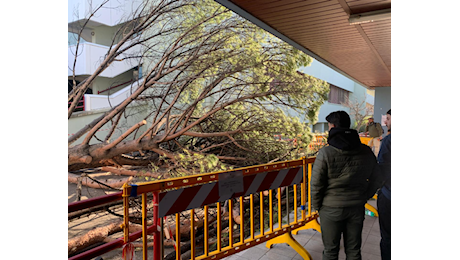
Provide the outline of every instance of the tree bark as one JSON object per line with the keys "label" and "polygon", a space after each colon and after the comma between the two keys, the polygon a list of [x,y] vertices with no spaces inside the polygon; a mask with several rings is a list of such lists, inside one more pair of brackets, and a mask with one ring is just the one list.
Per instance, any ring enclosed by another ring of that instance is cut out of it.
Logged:
{"label": "tree bark", "polygon": [[[123,184],[128,182],[132,180],[133,178],[134,177],[130,177],[128,178],[124,178],[119,180],[105,181],[99,181],[102,183],[114,189],[120,189],[123,185]],[[98,189],[102,189],[109,188],[105,186],[97,183],[93,181],[86,177],[85,177],[81,179],[81,184],[89,187]],[[74,174],[68,173],[68,181],[71,183],[78,184],[78,179],[80,176]]]}
{"label": "tree bark", "polygon": [[[147,166],[159,159],[158,158],[158,154],[155,154],[147,158],[139,159],[130,158],[123,156],[125,155],[117,156],[111,158],[117,162],[121,165],[140,166]],[[112,166],[115,164],[109,163],[107,162],[109,161],[94,161],[89,164],[77,163],[78,164],[69,165],[68,167],[68,171],[76,171],[81,169],[90,168],[96,168],[106,166]]]}
{"label": "tree bark", "polygon": [[[123,230],[121,226],[124,220],[120,220],[111,223],[107,226],[95,228],[84,235],[73,238],[68,241],[68,256],[72,255],[89,247],[97,243],[104,242],[109,242],[115,240],[107,236],[114,234]],[[135,224],[130,224],[129,227],[130,233],[136,232],[142,230],[142,226]]]}
{"label": "tree bark", "polygon": [[135,171],[131,170],[119,169],[114,167],[110,167],[108,166],[106,167],[102,167],[101,170],[103,171],[107,171],[117,175],[124,175],[138,177],[151,177],[156,178],[162,174],[157,172],[156,173],[144,172]]}
{"label": "tree bark", "polygon": [[88,247],[94,244],[99,242],[103,242],[105,238],[114,233],[122,231],[121,224],[124,222],[120,220],[121,221],[114,222],[106,226],[93,229],[86,234],[69,240],[68,243],[68,254],[71,255]]}

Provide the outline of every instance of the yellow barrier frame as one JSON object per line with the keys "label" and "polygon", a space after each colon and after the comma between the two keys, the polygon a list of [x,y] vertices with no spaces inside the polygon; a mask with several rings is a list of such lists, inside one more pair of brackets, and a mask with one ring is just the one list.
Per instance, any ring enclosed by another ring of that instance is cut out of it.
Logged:
{"label": "yellow barrier frame", "polygon": [[[312,212],[311,201],[307,197],[310,193],[310,184],[312,167],[315,157],[309,158],[303,157],[302,159],[241,168],[233,170],[242,171],[244,175],[248,175],[277,170],[303,166],[302,180],[300,184],[301,198],[301,218],[298,220],[297,191],[297,184],[291,185],[294,189],[294,221],[289,222],[289,198],[286,204],[288,224],[283,225],[282,220],[280,187],[277,188],[278,210],[278,226],[275,230],[273,223],[273,210],[272,189],[269,190],[269,229],[265,231],[264,218],[264,208],[263,191],[259,192],[260,198],[260,234],[255,235],[254,220],[254,195],[250,194],[250,234],[245,239],[244,228],[244,213],[243,196],[239,196],[240,210],[240,242],[234,243],[233,239],[233,219],[232,215],[233,203],[232,199],[228,200],[229,237],[228,246],[222,246],[221,214],[222,204],[216,201],[217,209],[217,248],[209,253],[208,214],[208,205],[204,206],[204,250],[203,255],[195,257],[196,250],[194,209],[190,209],[190,225],[191,259],[201,260],[214,259],[220,259],[267,241],[266,247],[271,248],[274,244],[287,243],[301,256],[305,259],[311,259],[310,253],[294,239],[291,233],[296,234],[301,230],[310,229],[321,231],[317,212]],[[154,227],[147,228],[147,193],[152,193],[154,197],[154,205],[158,203],[158,196],[159,192],[214,182],[218,181],[218,175],[229,171],[216,172],[144,183],[123,186],[124,220],[124,243],[133,242],[128,240],[129,236],[129,198],[134,189],[135,194],[142,196],[142,227],[143,249],[143,259],[147,259],[147,235],[149,231],[154,233],[154,259],[163,259],[163,236],[161,232],[163,228],[163,222],[155,219],[158,214],[158,206],[154,211]],[[176,239],[175,247],[177,260],[181,259],[180,225],[181,221],[180,213],[175,213],[176,221],[176,229],[175,233]],[[286,194],[289,194],[289,186],[286,186]],[[373,206],[366,204],[366,208]],[[161,250],[159,247],[161,241]]]}

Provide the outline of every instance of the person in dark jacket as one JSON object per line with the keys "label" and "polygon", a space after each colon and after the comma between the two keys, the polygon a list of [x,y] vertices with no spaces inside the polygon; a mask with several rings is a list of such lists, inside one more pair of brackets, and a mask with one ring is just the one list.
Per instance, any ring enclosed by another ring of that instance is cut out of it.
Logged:
{"label": "person in dark jacket", "polygon": [[322,238],[324,247],[322,260],[338,259],[341,237],[343,233],[345,251],[347,260],[361,259],[361,239],[365,210],[364,205],[375,193],[381,185],[381,180],[378,170],[376,158],[370,147],[361,143],[357,131],[350,128],[350,116],[344,111],[336,111],[326,116],[329,126],[328,146],[320,149],[313,166],[311,180],[311,196],[313,208],[319,211]]}
{"label": "person in dark jacket", "polygon": [[[381,170],[381,173],[384,177],[384,182],[383,186],[378,193],[377,204],[379,216],[379,224],[381,236],[380,248],[381,250],[381,256],[382,260],[387,260],[391,259],[391,134],[389,134],[382,140],[380,151],[378,155],[378,164]],[[387,111],[386,120],[386,124],[388,128],[388,132],[390,133],[391,129],[391,109]]]}

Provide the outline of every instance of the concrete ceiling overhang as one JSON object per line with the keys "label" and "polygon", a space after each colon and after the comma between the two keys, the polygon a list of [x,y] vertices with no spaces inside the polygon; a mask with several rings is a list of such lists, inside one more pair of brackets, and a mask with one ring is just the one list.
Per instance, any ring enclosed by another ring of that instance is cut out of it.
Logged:
{"label": "concrete ceiling overhang", "polygon": [[349,19],[351,15],[363,14],[383,10],[391,11],[391,0],[229,0],[214,0],[219,3],[309,55],[340,73],[370,89],[377,87],[391,87],[391,18],[382,20],[358,24],[350,24]]}

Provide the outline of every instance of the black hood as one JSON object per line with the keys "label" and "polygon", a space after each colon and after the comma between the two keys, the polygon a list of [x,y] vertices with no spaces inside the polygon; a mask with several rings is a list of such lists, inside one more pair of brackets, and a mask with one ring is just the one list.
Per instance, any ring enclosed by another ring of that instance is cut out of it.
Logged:
{"label": "black hood", "polygon": [[343,128],[334,127],[329,131],[328,144],[336,148],[347,151],[356,149],[361,146],[361,142],[359,136],[356,130],[353,129]]}

